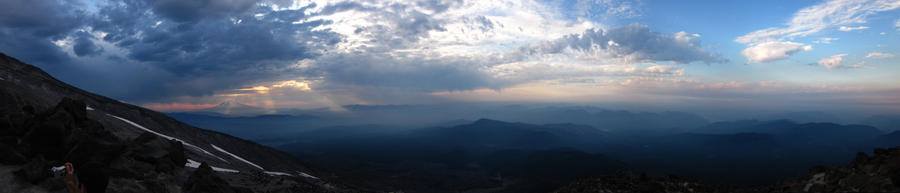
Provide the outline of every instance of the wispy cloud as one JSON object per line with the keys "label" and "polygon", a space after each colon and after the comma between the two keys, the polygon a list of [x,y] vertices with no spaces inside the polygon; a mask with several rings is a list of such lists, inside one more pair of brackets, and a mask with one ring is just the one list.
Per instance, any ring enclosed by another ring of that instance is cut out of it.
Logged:
{"label": "wispy cloud", "polygon": [[867,68],[866,63],[865,61],[861,61],[853,64],[847,65],[843,64],[844,60],[844,57],[848,55],[849,54],[836,54],[838,55],[834,55],[824,58],[820,59],[817,64],[822,66],[830,70],[833,69],[846,69],[863,68]]}
{"label": "wispy cloud", "polygon": [[895,24],[894,24],[897,29],[895,30],[900,31],[900,19],[899,19],[895,21]]}
{"label": "wispy cloud", "polygon": [[838,30],[847,32],[852,31],[868,29],[870,27],[866,26],[860,26],[854,27],[840,26],[838,29]]}
{"label": "wispy cloud", "polygon": [[839,38],[823,37],[824,38],[820,38],[817,40],[813,41],[813,43],[820,44],[829,44],[833,43],[830,41],[835,41],[841,39]]}
{"label": "wispy cloud", "polygon": [[797,11],[787,24],[783,27],[775,27],[755,31],[739,37],[735,41],[740,43],[751,44],[776,40],[780,40],[811,35],[836,26],[865,23],[868,17],[875,14],[886,11],[894,10],[900,7],[900,2],[896,1],[876,0],[832,0],[812,6]]}
{"label": "wispy cloud", "polygon": [[891,58],[895,56],[894,54],[889,53],[875,52],[871,52],[866,55],[865,58],[882,59],[887,58]]}
{"label": "wispy cloud", "polygon": [[[900,7],[900,1],[874,0],[830,0],[819,4],[804,8],[796,12],[790,20],[783,27],[772,27],[751,32],[735,39],[736,42],[745,44],[749,46],[744,52],[751,53],[766,53],[764,54],[745,54],[750,63],[773,61],[787,58],[793,53],[800,51],[804,51],[809,49],[795,49],[800,46],[792,45],[793,49],[784,49],[785,41],[818,33],[839,26],[837,30],[846,31],[859,30],[868,28],[867,26],[849,27],[844,25],[855,25],[866,23],[868,17],[875,14],[886,11],[894,10]],[[767,44],[770,46],[758,46],[762,44]],[[775,57],[758,57],[760,56],[777,56]],[[773,45],[783,45],[781,46],[771,46]]]}

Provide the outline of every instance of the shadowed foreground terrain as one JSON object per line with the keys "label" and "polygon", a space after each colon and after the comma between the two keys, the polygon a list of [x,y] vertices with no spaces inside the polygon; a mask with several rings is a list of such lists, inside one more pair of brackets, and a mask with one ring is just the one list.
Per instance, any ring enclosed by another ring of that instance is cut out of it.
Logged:
{"label": "shadowed foreground terrain", "polygon": [[315,177],[316,173],[298,160],[276,150],[225,134],[201,129],[184,124],[157,112],[127,104],[81,90],[59,81],[37,68],[0,53],[0,135],[0,185],[0,192],[64,192],[62,177],[51,175],[49,169],[67,162],[74,163],[77,174],[80,165],[100,165],[99,170],[108,176],[108,192],[347,192],[344,189]]}

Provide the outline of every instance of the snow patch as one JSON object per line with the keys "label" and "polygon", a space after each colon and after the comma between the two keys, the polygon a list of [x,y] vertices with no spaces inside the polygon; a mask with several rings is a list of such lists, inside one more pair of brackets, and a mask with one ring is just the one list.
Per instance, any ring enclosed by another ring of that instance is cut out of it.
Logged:
{"label": "snow patch", "polygon": [[185,167],[196,168],[197,168],[202,164],[198,162],[190,159],[187,159],[187,162],[185,163]]}
{"label": "snow patch", "polygon": [[91,108],[90,106],[86,106],[86,110],[92,111],[96,109]]}
{"label": "snow patch", "polygon": [[265,170],[264,168],[243,158],[229,152],[213,144],[210,144],[213,148],[221,152],[231,156],[236,159],[255,167],[261,170]]}
{"label": "snow patch", "polygon": [[[273,176],[295,176],[293,175],[288,173],[282,172],[265,171],[264,173]],[[303,177],[315,179],[319,179],[319,178],[308,174],[303,172],[296,171],[298,176]]]}
{"label": "snow patch", "polygon": [[223,168],[213,167],[211,165],[212,170],[217,171],[215,172],[220,172],[235,173],[239,173],[239,171],[237,170]]}
{"label": "snow patch", "polygon": [[[180,142],[187,146],[202,152],[208,155],[218,159],[227,163],[231,163],[226,160],[202,148],[192,144],[186,142],[186,141],[163,134],[149,129],[127,119],[122,118],[111,114],[106,114],[106,115],[120,120],[145,131],[156,135],[169,140],[175,140]],[[241,157],[231,153],[217,146],[210,144],[213,148],[234,158],[250,165],[264,171],[268,175],[293,176],[293,175],[283,172],[265,171],[266,170],[262,167]],[[187,158],[187,163],[185,163],[185,167],[198,168],[202,163]],[[210,166],[213,170],[217,172],[238,173],[239,171],[237,170]],[[298,176],[309,178],[318,179],[320,178],[313,176],[306,173],[297,171]],[[89,110],[93,110],[91,107],[85,107]]]}
{"label": "snow patch", "polygon": [[145,131],[156,135],[164,138],[168,140],[174,140],[178,141],[182,143],[186,146],[193,148],[213,157],[218,159],[227,163],[231,163],[226,160],[209,152],[204,149],[189,143],[180,139],[165,135],[149,129],[144,127],[129,120],[116,116],[108,114],[106,115],[111,117],[116,118],[131,125],[141,129]]}
{"label": "snow patch", "polygon": [[265,171],[267,172],[263,172],[269,175],[278,176],[294,176],[292,175],[287,173],[281,172],[277,172]]}
{"label": "snow patch", "polygon": [[304,177],[316,179],[320,179],[319,178],[308,174],[303,172],[299,172],[298,170],[298,175]]}
{"label": "snow patch", "polygon": [[[241,157],[227,151],[213,144],[210,144],[213,148],[221,152],[231,156],[236,159],[246,163],[257,168],[261,170],[266,174],[276,176],[295,176],[288,173],[283,172],[267,171],[262,167]],[[298,175],[304,177],[308,178],[319,179],[320,178],[301,172],[298,171]]]}
{"label": "snow patch", "polygon": [[[194,160],[188,159],[187,158],[187,163],[185,163],[185,167],[196,168],[200,168],[198,167],[202,164],[201,163]],[[239,171],[237,170],[216,167],[210,166],[211,167],[213,171],[220,172],[235,173],[239,173]]]}

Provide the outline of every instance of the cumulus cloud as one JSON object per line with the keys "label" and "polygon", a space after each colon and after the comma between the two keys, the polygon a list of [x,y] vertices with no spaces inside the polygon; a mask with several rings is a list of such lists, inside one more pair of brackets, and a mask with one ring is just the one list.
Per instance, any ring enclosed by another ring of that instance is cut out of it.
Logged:
{"label": "cumulus cloud", "polygon": [[829,69],[840,67],[842,62],[843,62],[843,57],[847,55],[848,54],[839,54],[831,56],[818,60],[818,64],[823,66]]}
{"label": "cumulus cloud", "polygon": [[868,53],[865,57],[866,58],[880,59],[887,58],[891,58],[895,56],[895,55],[890,53],[874,52],[870,52],[872,53]]}
{"label": "cumulus cloud", "polygon": [[770,42],[765,42],[756,44],[743,50],[741,54],[747,58],[748,58],[748,63],[762,63],[785,59],[796,53],[813,50],[811,46],[800,43],[787,41],[783,42],[779,41],[772,41]]}

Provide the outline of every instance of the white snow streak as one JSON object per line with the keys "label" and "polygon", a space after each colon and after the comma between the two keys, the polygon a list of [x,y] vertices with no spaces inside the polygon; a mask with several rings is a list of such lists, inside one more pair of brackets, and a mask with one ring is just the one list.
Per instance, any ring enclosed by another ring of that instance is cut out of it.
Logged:
{"label": "white snow streak", "polygon": [[267,172],[263,172],[269,175],[284,176],[294,176],[292,175],[287,173],[281,172],[277,172],[265,171]]}
{"label": "white snow streak", "polygon": [[213,148],[221,152],[231,156],[236,159],[246,163],[257,168],[261,170],[266,170],[264,168],[243,158],[229,152],[213,144],[210,144]]}
{"label": "white snow streak", "polygon": [[[231,163],[226,160],[209,152],[204,149],[189,143],[183,140],[176,138],[163,134],[157,132],[144,127],[127,119],[122,118],[111,114],[106,115],[120,120],[145,131],[156,135],[164,138],[168,140],[174,140],[178,141],[182,143],[186,146],[193,148],[213,157],[228,163]],[[236,159],[240,161],[244,162],[259,169],[264,171],[266,174],[270,175],[293,176],[293,175],[287,173],[281,172],[266,171],[264,168],[241,157],[231,153],[217,146],[210,144],[213,148],[221,152],[231,156]],[[212,170],[219,172],[238,173],[238,170],[224,168],[220,168],[211,166]],[[198,168],[201,164],[198,162],[187,158],[187,162],[184,167]],[[304,177],[308,178],[319,179],[319,178],[308,174],[303,172],[297,171],[298,175]],[[91,107],[85,107],[89,110],[93,110]]]}
{"label": "white snow streak", "polygon": [[[229,169],[225,168],[221,168],[212,166],[209,167],[211,167],[213,171],[219,172],[238,173],[240,172],[237,170]],[[188,159],[187,158],[187,163],[185,163],[185,167],[196,168],[200,168],[198,167],[202,164],[194,160]]]}
{"label": "white snow streak", "polygon": [[308,174],[303,172],[299,172],[298,170],[298,174],[303,177],[311,178],[315,179],[319,179],[319,178]]}
{"label": "white snow streak", "polygon": [[211,165],[212,170],[217,171],[215,172],[220,172],[235,173],[239,173],[239,171],[237,170],[223,168],[213,167]]}
{"label": "white snow streak", "polygon": [[91,108],[90,106],[86,106],[86,110],[92,111],[96,109]]}
{"label": "white snow streak", "polygon": [[231,163],[226,160],[209,152],[204,149],[189,143],[180,139],[165,135],[152,130],[146,128],[129,120],[116,116],[108,114],[106,115],[109,116],[116,118],[132,125],[145,131],[159,136],[164,138],[168,140],[174,140],[178,141],[182,143],[186,146],[191,147],[200,151],[206,154],[228,163]]}
{"label": "white snow streak", "polygon": [[187,162],[185,163],[185,167],[197,168],[202,164],[198,162],[190,159],[187,159]]}
{"label": "white snow streak", "polygon": [[[243,158],[227,151],[213,144],[210,144],[213,148],[221,152],[229,155],[236,159],[244,162],[259,169],[264,171],[265,174],[276,176],[294,176],[294,175],[287,173],[283,172],[267,171],[262,167]],[[318,179],[317,177],[302,172],[298,172],[298,175],[304,177]]]}

